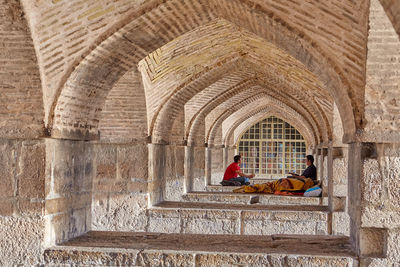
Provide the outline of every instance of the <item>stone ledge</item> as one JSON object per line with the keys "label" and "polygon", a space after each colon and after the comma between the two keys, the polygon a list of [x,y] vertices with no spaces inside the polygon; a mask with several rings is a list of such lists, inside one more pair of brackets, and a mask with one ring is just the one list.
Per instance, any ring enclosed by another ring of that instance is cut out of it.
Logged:
{"label": "stone ledge", "polygon": [[232,210],[251,210],[274,211],[295,211],[297,212],[302,211],[313,212],[311,211],[325,212],[329,212],[329,208],[327,206],[315,205],[303,205],[299,206],[289,205],[273,205],[251,204],[248,205],[244,204],[208,203],[196,202],[182,202],[166,201],[153,206],[150,210],[161,209],[172,209],[176,210],[189,209],[217,210],[223,210],[221,211]]}
{"label": "stone ledge", "polygon": [[186,202],[163,202],[148,209],[148,231],[152,232],[171,233],[204,234],[256,235],[293,234],[327,235],[331,226],[331,222],[328,215],[329,214],[328,207],[315,205],[301,206],[279,205],[252,205],[232,204],[210,203]]}
{"label": "stone ledge", "polygon": [[209,266],[234,265],[238,264],[245,266],[297,266],[305,264],[309,266],[349,266],[357,262],[347,237],[292,235],[255,236],[209,235],[177,234],[145,233],[105,232],[90,232],[88,233],[45,251],[45,258],[46,264],[70,264],[74,265],[87,264],[101,265],[148,266]]}
{"label": "stone ledge", "polygon": [[[292,196],[286,196],[266,194],[247,194],[233,193],[232,190],[225,192],[191,192],[183,195],[182,199],[186,201],[208,203],[216,203],[239,204],[246,204],[255,203],[267,205],[327,205],[327,198],[321,197],[314,197]],[[236,186],[231,188],[237,188]],[[252,201],[256,199],[256,202]]]}

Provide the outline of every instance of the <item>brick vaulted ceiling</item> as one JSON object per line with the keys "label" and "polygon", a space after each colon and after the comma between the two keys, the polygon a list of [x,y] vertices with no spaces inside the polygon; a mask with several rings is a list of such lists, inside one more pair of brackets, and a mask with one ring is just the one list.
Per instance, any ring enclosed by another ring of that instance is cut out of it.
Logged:
{"label": "brick vaulted ceiling", "polygon": [[[350,138],[362,124],[364,96],[366,50],[368,15],[368,1],[341,1],[337,0],[317,1],[291,0],[175,0],[153,1],[112,0],[73,1],[69,0],[37,1],[22,0],[30,26],[40,68],[44,99],[45,123],[55,137],[86,139],[96,137],[101,113],[108,94],[118,80],[128,71],[140,64],[146,98],[148,132],[155,142],[169,141],[163,133],[168,124],[166,118],[177,115],[173,107],[185,105],[186,139],[199,116],[206,118],[218,113],[218,109],[234,102],[235,89],[249,92],[249,97],[267,95],[287,106],[303,118],[320,141],[331,139],[333,101],[339,108],[346,135]],[[248,87],[239,85],[246,82],[257,87],[258,92],[252,92]],[[204,56],[202,52],[212,52],[211,57]]]}

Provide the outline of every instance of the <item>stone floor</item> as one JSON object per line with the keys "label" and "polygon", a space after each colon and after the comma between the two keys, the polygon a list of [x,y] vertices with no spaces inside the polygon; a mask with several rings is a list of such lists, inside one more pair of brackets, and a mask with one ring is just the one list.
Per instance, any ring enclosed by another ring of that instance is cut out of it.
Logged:
{"label": "stone floor", "polygon": [[88,264],[100,265],[104,264],[111,265],[167,266],[351,266],[355,261],[355,255],[351,248],[347,237],[335,236],[278,235],[268,236],[205,235],[144,233],[110,232],[89,232],[89,233],[66,242],[57,247],[46,250],[45,257],[48,265],[61,264],[69,264],[73,265]]}

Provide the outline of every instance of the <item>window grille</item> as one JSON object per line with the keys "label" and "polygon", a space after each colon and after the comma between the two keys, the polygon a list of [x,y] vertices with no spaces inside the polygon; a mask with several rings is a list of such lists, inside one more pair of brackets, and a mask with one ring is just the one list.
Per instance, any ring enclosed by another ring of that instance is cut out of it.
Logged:
{"label": "window grille", "polygon": [[303,137],[294,127],[277,117],[272,116],[257,123],[249,128],[240,138],[238,144],[238,150],[241,157],[241,168],[244,173],[255,173],[258,177],[273,178],[277,178],[286,176],[288,172],[294,172],[300,174],[305,168],[306,144]]}

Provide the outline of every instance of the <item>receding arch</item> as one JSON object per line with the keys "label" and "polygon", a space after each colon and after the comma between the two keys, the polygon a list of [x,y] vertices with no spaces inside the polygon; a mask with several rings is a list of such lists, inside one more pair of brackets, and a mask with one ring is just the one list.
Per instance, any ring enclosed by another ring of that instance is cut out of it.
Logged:
{"label": "receding arch", "polygon": [[[270,88],[266,89],[265,85],[259,85],[258,82],[245,82],[233,87],[234,91],[232,94],[228,91],[226,95],[222,94],[217,98],[206,105],[192,118],[191,123],[187,126],[189,130],[188,129],[187,137],[188,143],[193,143],[193,133],[197,133],[199,131],[198,127],[203,119],[208,114],[220,104],[224,102],[227,104],[224,106],[233,106],[238,104],[236,103],[241,101],[241,97],[248,96],[252,96],[257,94],[262,93],[266,94],[273,98],[275,98],[278,103],[280,102],[280,106],[284,106],[291,110],[296,109],[303,114],[303,120],[307,121],[311,125],[313,125],[312,129],[319,135],[322,127],[326,132],[330,132],[330,124],[317,127],[317,122],[312,116],[309,111],[301,107],[301,104],[295,102],[291,104],[289,100],[284,104],[285,99],[289,98],[289,95],[283,95],[283,97],[277,97],[277,95],[270,92],[274,90]],[[321,140],[325,139],[326,140],[333,138],[326,133],[321,135]],[[237,96],[240,100],[236,102],[232,102],[233,98],[237,98]]]}
{"label": "receding arch", "polygon": [[[70,128],[76,128],[78,132],[95,132],[98,121],[96,117],[104,102],[104,96],[115,81],[128,69],[137,62],[137,58],[144,56],[148,51],[143,48],[160,47],[161,43],[172,40],[175,36],[170,36],[170,40],[157,40],[152,47],[150,40],[154,41],[149,33],[138,34],[143,28],[137,27],[139,18],[134,23],[127,18],[125,26],[121,28],[85,56],[85,60],[80,62],[75,71],[71,71],[65,83],[60,84],[58,98],[54,102],[51,114],[54,114],[55,122],[50,122],[50,126],[59,131],[68,134]],[[256,13],[254,19],[262,17],[264,21],[269,21],[273,27],[268,27],[268,33],[262,37],[280,46],[292,55],[306,55],[300,59],[325,82],[328,86],[336,89],[332,90],[341,111],[342,120],[347,131],[354,132],[355,128],[354,113],[358,113],[360,109],[352,95],[350,82],[346,78],[341,69],[333,59],[315,42],[306,34],[298,29],[293,30],[291,23],[287,22],[265,6],[256,10],[250,8],[255,6],[252,1],[238,1],[240,8],[233,9],[229,16],[225,14],[224,19],[240,19],[237,12],[245,10],[249,14]],[[203,22],[210,21],[213,17],[212,12],[207,10],[214,9],[220,13],[227,1],[219,1],[214,7],[208,3],[203,3],[197,6],[206,11]],[[89,80],[88,77],[93,77],[95,73],[100,73],[98,77],[101,85],[97,88],[90,83],[84,82]],[[72,103],[68,103],[71,98],[83,100],[77,104],[80,108],[74,111]],[[122,48],[118,52],[110,53],[115,42],[122,43]],[[88,90],[79,90],[82,92],[76,92],[81,85],[94,88],[92,93]],[[117,55],[131,56],[132,60],[128,62]],[[249,28],[254,32],[248,21],[243,21],[242,25]],[[284,39],[291,40],[284,46],[278,42]],[[73,111],[69,118],[65,117],[67,111]],[[134,36],[141,36],[139,40],[135,40]],[[99,62],[105,63],[101,66],[97,66]],[[79,110],[83,115],[76,114]],[[349,89],[349,96],[345,90]],[[81,105],[86,102],[91,104]],[[263,29],[264,34],[267,29]],[[172,0],[167,2],[171,4]]]}
{"label": "receding arch", "polygon": [[[246,46],[240,46],[242,52],[233,50],[232,55],[228,54],[222,56],[221,62],[214,63],[213,65],[207,65],[204,70],[199,72],[185,80],[181,84],[176,86],[170,96],[165,96],[161,102],[156,102],[158,109],[153,117],[149,132],[152,136],[154,142],[167,142],[168,125],[165,119],[169,119],[174,117],[174,108],[187,102],[193,95],[202,90],[202,89],[196,88],[196,83],[204,87],[206,87],[218,80],[215,76],[218,74],[209,74],[213,71],[217,72],[217,67],[222,69],[221,65],[230,63],[231,64],[237,64],[239,58],[244,58],[255,61],[259,66],[263,61],[257,61],[261,54],[245,50]],[[293,62],[291,68],[292,72],[290,76],[286,76],[289,84],[291,83],[297,85],[294,78],[292,81],[291,77],[297,77],[296,66],[299,66],[298,63]],[[286,82],[285,75],[277,70],[275,74],[272,69],[271,74]],[[290,93],[293,98],[297,94],[302,94],[301,90]],[[157,87],[150,89],[154,92],[157,92],[162,89]],[[237,66],[229,68],[232,72],[237,70]],[[306,97],[307,101],[311,101],[315,97]],[[326,95],[323,97],[317,97],[320,99],[331,98]],[[224,74],[228,71],[226,69],[219,72]],[[268,45],[268,49],[273,50],[273,46]],[[162,132],[164,136],[158,137],[157,135]],[[309,90],[304,84],[303,86],[304,90]],[[142,72],[147,71],[147,68],[143,68]],[[274,68],[273,63],[271,63],[271,69]],[[202,75],[208,75],[205,79]],[[202,80],[198,79],[195,79],[200,76]],[[310,77],[309,80],[316,80]],[[252,41],[257,42],[257,40],[252,39]],[[316,93],[319,91],[317,90],[312,93]],[[251,69],[254,69],[254,63]],[[242,37],[245,33],[241,33]],[[238,59],[234,59],[235,55]],[[162,75],[166,75],[164,71]],[[310,85],[311,89],[314,85]],[[326,117],[324,121],[328,121]],[[298,72],[302,73],[299,69]]]}
{"label": "receding arch", "polygon": [[[303,116],[281,102],[270,98],[269,96],[264,94],[260,94],[252,98],[251,102],[238,105],[225,112],[213,122],[212,127],[209,128],[208,133],[206,137],[207,144],[214,145],[214,141],[218,127],[218,125],[222,125],[222,121],[229,121],[232,126],[228,128],[235,127],[236,124],[244,118],[248,118],[250,116],[267,110],[272,113],[279,114],[279,117],[283,117],[287,118],[291,116],[294,118],[289,121],[294,121],[297,125],[301,125],[300,129],[302,129],[301,132],[308,138],[306,139],[312,143],[320,140],[315,140],[315,135],[311,135],[310,132],[314,132],[312,127]],[[226,140],[227,133],[222,133],[223,140]],[[250,105],[252,108],[248,110]],[[231,120],[227,118],[233,117]],[[238,119],[233,119],[235,116]],[[231,129],[226,132],[232,131]],[[311,138],[314,137],[314,140]]]}
{"label": "receding arch", "polygon": [[[244,116],[239,118],[234,122],[231,125],[224,136],[223,135],[223,140],[225,147],[232,146],[236,144],[241,133],[259,121],[260,121],[267,117],[272,116],[278,117],[292,125],[300,132],[305,139],[307,143],[310,147],[314,146],[320,142],[312,131],[300,115],[293,113],[289,111],[285,110],[284,111],[275,109],[268,105],[264,107],[259,108],[250,112]],[[230,143],[232,139],[234,141],[231,143]],[[240,134],[236,134],[237,131]]]}

